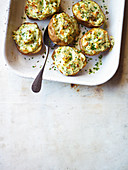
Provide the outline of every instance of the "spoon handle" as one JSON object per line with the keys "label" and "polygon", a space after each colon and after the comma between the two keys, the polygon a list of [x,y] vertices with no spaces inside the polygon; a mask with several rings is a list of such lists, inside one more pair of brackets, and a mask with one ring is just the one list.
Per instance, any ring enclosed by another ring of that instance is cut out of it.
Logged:
{"label": "spoon handle", "polygon": [[46,55],[43,67],[42,68],[40,71],[32,84],[32,87],[31,88],[33,92],[38,93],[41,89],[42,82],[43,78],[43,74],[46,63],[48,57],[49,51],[49,47],[46,46],[47,55]]}

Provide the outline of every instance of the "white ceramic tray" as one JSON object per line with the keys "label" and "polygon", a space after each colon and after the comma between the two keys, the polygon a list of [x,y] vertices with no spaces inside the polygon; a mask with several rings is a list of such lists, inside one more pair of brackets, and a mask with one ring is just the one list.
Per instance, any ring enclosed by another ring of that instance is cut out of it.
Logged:
{"label": "white ceramic tray", "polygon": [[[51,55],[53,51],[51,48],[44,72],[43,79],[50,80],[70,83],[88,85],[98,85],[104,83],[110,79],[115,73],[117,69],[119,64],[120,52],[121,39],[122,33],[123,20],[125,0],[103,0],[95,0],[102,8],[108,19],[106,25],[107,25],[106,29],[110,35],[114,36],[115,44],[112,50],[113,51],[102,53],[103,58],[101,60],[97,57],[100,56],[89,57],[87,66],[79,73],[75,76],[65,76],[58,71],[54,67],[52,63]],[[42,31],[49,24],[49,19],[42,21],[36,21],[30,20],[26,17],[24,12],[25,0],[10,0],[10,9],[8,17],[8,22],[6,34],[5,47],[5,58],[7,62],[9,67],[16,73],[21,76],[31,78],[35,78],[43,64],[44,60],[43,56],[44,50],[35,55],[30,56],[26,56],[19,53],[12,38],[12,31],[17,29],[23,22],[37,22],[37,23]],[[62,9],[70,15],[72,15],[72,8],[71,8],[74,3],[78,2],[78,0],[68,1],[70,0],[62,0],[61,5]],[[90,29],[80,25],[81,31],[80,38],[83,32],[85,32]],[[98,64],[99,70],[92,69]],[[102,65],[99,64],[102,62]]]}

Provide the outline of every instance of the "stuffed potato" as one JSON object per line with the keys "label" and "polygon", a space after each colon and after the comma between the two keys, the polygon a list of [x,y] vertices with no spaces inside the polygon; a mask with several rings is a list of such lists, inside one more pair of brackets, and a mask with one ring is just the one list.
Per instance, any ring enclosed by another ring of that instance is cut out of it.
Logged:
{"label": "stuffed potato", "polygon": [[93,28],[100,27],[105,21],[105,16],[99,5],[95,2],[91,0],[83,0],[73,5],[72,9],[74,16],[78,21],[80,23],[86,26],[87,27],[95,27]]}
{"label": "stuffed potato", "polygon": [[66,45],[70,44],[74,41],[75,37],[79,35],[80,31],[79,30],[78,24],[75,18],[71,17],[69,17],[69,15],[63,12],[64,13],[56,14],[54,15],[50,21],[50,22],[48,26],[48,31],[50,39],[56,44],[61,45]]}
{"label": "stuffed potato", "polygon": [[24,23],[15,31],[13,31],[13,35],[12,36],[14,40],[19,51],[23,54],[32,54],[36,53],[40,51],[42,47],[42,33],[37,24],[35,23]]}
{"label": "stuffed potato", "polygon": [[92,29],[83,35],[80,40],[80,47],[83,52],[87,55],[90,55],[91,56],[99,54],[101,52],[103,52],[109,49],[111,45],[107,31],[100,28],[94,28]]}
{"label": "stuffed potato", "polygon": [[48,17],[53,15],[55,13],[59,11],[60,5],[61,0],[28,0],[26,1],[25,12],[28,17],[28,18],[33,19],[44,20]]}
{"label": "stuffed potato", "polygon": [[77,74],[80,70],[86,66],[86,57],[77,49],[72,47],[66,46],[62,46],[64,47],[59,47],[53,51],[52,57],[54,61],[55,66],[57,66],[58,70],[63,74],[67,76],[72,76]]}

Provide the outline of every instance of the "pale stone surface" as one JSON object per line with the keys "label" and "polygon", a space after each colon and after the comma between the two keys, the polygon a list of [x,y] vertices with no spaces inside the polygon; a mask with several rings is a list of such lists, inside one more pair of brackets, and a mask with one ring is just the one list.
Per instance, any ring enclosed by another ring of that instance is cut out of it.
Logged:
{"label": "pale stone surface", "polygon": [[[0,170],[128,170],[128,65],[127,67],[128,61],[128,7],[125,15],[120,64],[119,68],[115,76],[108,82],[103,85],[93,87],[79,86],[75,88],[71,88],[70,84],[58,83],[56,82],[44,81],[42,90],[38,95],[31,92],[30,87],[32,80],[19,77],[10,71],[5,64],[3,58],[3,44],[6,20],[8,1],[2,0],[4,1],[0,1],[0,22],[1,42],[0,49],[1,53],[0,72],[0,148]],[[128,2],[126,2],[126,8],[128,6]]]}

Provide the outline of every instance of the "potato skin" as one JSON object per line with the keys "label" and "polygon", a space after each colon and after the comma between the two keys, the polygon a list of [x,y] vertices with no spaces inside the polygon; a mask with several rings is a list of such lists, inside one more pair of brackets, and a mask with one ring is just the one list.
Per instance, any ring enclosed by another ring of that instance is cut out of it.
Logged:
{"label": "potato skin", "polygon": [[[43,39],[41,44],[36,51],[25,53],[24,52],[20,50],[20,48],[17,44],[15,40],[14,41],[16,46],[19,52],[24,55],[32,55],[39,52],[42,48],[43,44]],[[38,27],[37,23],[34,23],[33,24],[36,24],[38,28],[40,31],[40,36],[41,34],[42,36],[42,33],[40,29],[39,29],[39,25]],[[22,24],[15,30],[17,31],[24,23],[23,24]],[[28,22],[26,23],[24,24],[32,24],[32,23]]]}
{"label": "potato skin", "polygon": [[[72,6],[72,12],[75,18],[78,22],[79,23],[89,28],[97,28],[101,26],[102,26],[105,21],[105,19],[104,19],[100,25],[96,26],[86,21],[83,21],[76,16],[73,10],[73,8],[76,4],[80,3],[79,2],[75,4]],[[100,6],[95,2],[99,7],[102,12],[104,12],[102,10]],[[103,13],[104,17],[105,18],[105,17],[104,13]]]}
{"label": "potato skin", "polygon": [[[55,60],[54,56],[56,48],[53,52],[51,58],[52,56],[53,62]],[[82,69],[86,66],[87,62],[87,58],[84,62],[84,64],[82,68]],[[69,76],[75,76],[80,70],[79,71],[71,75],[66,75]],[[64,73],[62,71],[58,69],[62,74]],[[85,54],[82,52],[81,52],[81,53]],[[73,46],[72,48],[74,48]],[[57,68],[58,68],[58,67],[57,66]]]}
{"label": "potato skin", "polygon": [[48,28],[48,33],[51,40],[56,44],[62,46],[68,45],[68,43],[64,43],[66,42],[60,40],[56,35],[53,25],[53,18],[52,18],[49,23]]}
{"label": "potato skin", "polygon": [[54,50],[51,57],[52,57],[53,60],[55,60],[54,56],[55,52],[55,50]]}
{"label": "potato skin", "polygon": [[15,43],[18,50],[21,54],[26,55],[32,55],[37,53],[42,49],[42,45],[35,51],[34,52],[24,53],[20,50],[19,46]]}
{"label": "potato skin", "polygon": [[[28,18],[34,20],[40,20],[38,18],[34,18],[29,16],[27,12],[27,8],[29,7],[25,6],[25,13]],[[49,15],[41,19],[41,20],[45,20],[55,14],[55,13],[50,15]],[[59,7],[56,8],[56,14],[58,12],[60,11],[60,5],[59,6]],[[60,3],[61,5],[61,0],[60,1]],[[27,5],[27,2],[26,3]]]}
{"label": "potato skin", "polygon": [[[80,38],[79,43],[80,49],[81,49],[83,54],[90,56],[92,56],[100,54],[102,52],[104,52],[108,50],[109,49],[111,48],[109,47],[103,51],[100,51],[94,54],[90,54],[84,51],[83,47],[82,49],[82,44],[81,40],[84,36],[88,34],[88,32],[92,32],[95,28],[93,28],[87,32]],[[107,35],[108,39],[109,39],[108,33]],[[104,29],[104,31],[105,31],[105,30]],[[106,32],[107,32],[107,31],[106,30]],[[110,43],[110,40],[109,41]]]}

